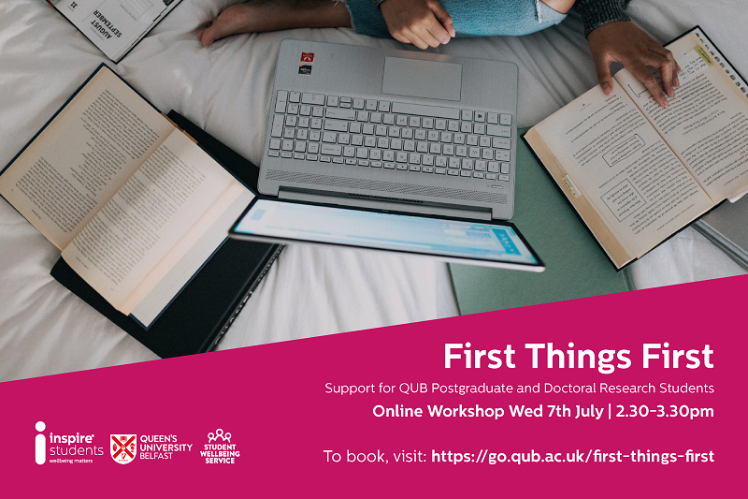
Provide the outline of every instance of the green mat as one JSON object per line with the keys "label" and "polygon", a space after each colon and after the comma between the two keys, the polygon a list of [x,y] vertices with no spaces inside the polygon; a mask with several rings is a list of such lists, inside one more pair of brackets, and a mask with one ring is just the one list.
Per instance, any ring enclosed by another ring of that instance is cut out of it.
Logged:
{"label": "green mat", "polygon": [[460,312],[463,315],[621,292],[633,289],[628,270],[617,272],[571,206],[522,139],[518,139],[515,208],[512,221],[546,264],[545,273],[536,273],[451,264],[450,268],[454,289]]}

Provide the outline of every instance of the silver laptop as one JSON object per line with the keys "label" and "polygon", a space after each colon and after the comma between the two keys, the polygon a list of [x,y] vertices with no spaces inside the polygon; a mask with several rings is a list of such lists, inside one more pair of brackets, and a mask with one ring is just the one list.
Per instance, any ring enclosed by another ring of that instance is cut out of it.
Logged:
{"label": "silver laptop", "polygon": [[485,220],[512,218],[514,200],[518,69],[515,64],[414,51],[394,50],[284,39],[279,53],[258,187],[261,193],[281,199],[351,206],[378,210]]}

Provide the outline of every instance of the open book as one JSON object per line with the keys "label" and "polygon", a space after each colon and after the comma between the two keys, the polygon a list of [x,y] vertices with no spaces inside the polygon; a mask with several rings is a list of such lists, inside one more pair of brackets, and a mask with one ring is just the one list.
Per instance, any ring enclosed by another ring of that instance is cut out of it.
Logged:
{"label": "open book", "polygon": [[75,95],[0,175],[0,193],[53,244],[60,249],[67,264],[116,309],[148,326],[152,323],[225,240],[228,230],[255,196],[192,140],[103,64]]}
{"label": "open book", "polygon": [[625,68],[614,75],[617,83],[611,96],[606,96],[598,85],[530,130],[524,137],[615,265],[619,269],[640,257],[726,199],[741,194],[748,186],[748,86],[699,28],[695,28],[667,46],[681,67],[680,85],[666,110],[660,107],[641,83]]}
{"label": "open book", "polygon": [[48,0],[56,9],[74,25],[108,57],[114,62],[118,62],[159,22],[182,0]]}

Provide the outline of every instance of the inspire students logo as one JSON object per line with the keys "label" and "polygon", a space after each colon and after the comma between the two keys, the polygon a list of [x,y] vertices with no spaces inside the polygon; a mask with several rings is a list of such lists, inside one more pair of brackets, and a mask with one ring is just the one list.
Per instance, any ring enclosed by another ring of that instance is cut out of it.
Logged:
{"label": "inspire students logo", "polygon": [[60,435],[49,432],[48,435],[43,434],[47,428],[46,422],[38,421],[35,425],[36,433],[34,444],[35,461],[38,465],[49,464],[92,464],[96,456],[104,456],[104,449],[94,444],[94,434],[69,433]]}
{"label": "inspire students logo", "polygon": [[46,424],[42,421],[36,422],[35,428],[38,433],[35,438],[35,462],[39,465],[46,463],[47,445],[46,436],[41,432],[44,432],[46,428]]}
{"label": "inspire students logo", "polygon": [[114,461],[120,464],[128,464],[134,460],[137,453],[137,435],[133,434],[119,434],[117,435],[110,435],[111,439],[110,454]]}

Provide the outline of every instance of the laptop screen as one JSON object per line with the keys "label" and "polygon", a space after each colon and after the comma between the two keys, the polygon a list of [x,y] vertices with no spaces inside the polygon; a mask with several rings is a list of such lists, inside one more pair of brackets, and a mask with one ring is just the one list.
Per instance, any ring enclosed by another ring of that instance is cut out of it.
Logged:
{"label": "laptop screen", "polygon": [[496,222],[479,222],[431,218],[289,202],[258,199],[242,217],[232,231],[233,235],[256,236],[267,239],[285,241],[301,241],[423,254],[461,260],[466,259],[479,264],[516,264],[529,266],[528,270],[542,270],[542,264],[511,224]]}

